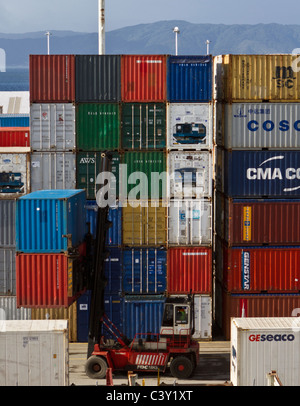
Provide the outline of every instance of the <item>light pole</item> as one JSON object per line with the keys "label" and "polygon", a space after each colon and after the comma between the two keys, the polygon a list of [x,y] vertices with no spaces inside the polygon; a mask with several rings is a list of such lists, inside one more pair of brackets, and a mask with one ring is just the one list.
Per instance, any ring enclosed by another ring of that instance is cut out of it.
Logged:
{"label": "light pole", "polygon": [[209,45],[211,42],[212,41],[206,40],[207,51],[207,55],[209,55]]}
{"label": "light pole", "polygon": [[173,28],[173,32],[175,33],[175,54],[177,57],[178,53],[178,35],[180,32],[179,28],[177,26]]}
{"label": "light pole", "polygon": [[98,54],[100,55],[105,54],[105,0],[98,0]]}
{"label": "light pole", "polygon": [[44,34],[47,36],[47,53],[49,56],[50,52],[50,35],[52,35],[49,31]]}

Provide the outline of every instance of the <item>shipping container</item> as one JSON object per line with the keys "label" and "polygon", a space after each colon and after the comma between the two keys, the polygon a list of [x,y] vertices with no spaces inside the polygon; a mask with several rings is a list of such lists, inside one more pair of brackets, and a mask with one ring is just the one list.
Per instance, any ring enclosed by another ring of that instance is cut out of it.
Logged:
{"label": "shipping container", "polygon": [[22,254],[18,252],[16,256],[16,286],[17,306],[29,308],[57,308],[62,307],[67,308],[76,300],[86,287],[86,272],[84,258],[84,253],[73,255],[46,253],[41,254],[31,253]]}
{"label": "shipping container", "polygon": [[167,83],[166,74],[167,55],[121,55],[121,100],[124,102],[165,102],[167,97],[166,93]]}
{"label": "shipping container", "polygon": [[24,320],[22,321],[16,320],[10,321],[2,321],[0,325],[0,359],[2,360],[0,368],[0,386],[69,386],[69,353],[68,330],[68,324],[67,320],[48,320],[40,321]]}
{"label": "shipping container", "polygon": [[67,250],[78,246],[84,241],[87,231],[85,208],[86,199],[84,190],[44,190],[34,192],[22,197],[17,200],[16,215],[16,247],[17,251],[31,253],[45,252],[52,253],[66,252]]}
{"label": "shipping container", "polygon": [[144,248],[144,249],[135,248],[133,249],[124,249],[122,255],[122,268],[123,292],[126,294],[164,294],[166,290],[166,272],[167,266],[166,262],[167,258],[167,253],[165,249]]}
{"label": "shipping container", "polygon": [[237,199],[227,198],[217,193],[216,225],[219,237],[225,240],[229,246],[254,245],[300,245],[300,231],[298,225],[300,221],[300,199]]}
{"label": "shipping container", "polygon": [[[97,176],[99,175],[102,163],[102,152],[77,152],[76,157],[76,187],[80,189],[84,189],[87,195],[87,199],[95,200],[100,187],[97,182]],[[115,194],[116,199],[119,195],[119,174],[120,156],[118,152],[111,152],[111,176],[110,191]]]}
{"label": "shipping container", "polygon": [[121,134],[121,118],[120,105],[116,103],[80,103],[76,105],[76,146],[78,151],[86,151],[117,150],[120,148]]}
{"label": "shipping container", "polygon": [[170,186],[170,197],[173,198],[198,198],[197,199],[205,197],[210,198],[212,197],[212,180],[213,172],[212,153],[209,151],[190,152],[184,151],[170,151],[167,156],[167,160]]}
{"label": "shipping container", "polygon": [[300,147],[300,103],[281,103],[244,103],[224,104],[222,107],[223,113],[220,119],[223,123],[223,130],[217,141],[218,145],[223,146],[228,149],[261,149],[266,148],[274,150],[295,149]]}
{"label": "shipping container", "polygon": [[[112,294],[108,293],[104,295],[104,305],[105,313],[107,316],[113,323],[121,333],[124,333],[124,321],[125,323],[124,314],[124,297],[119,294],[114,293]],[[115,339],[115,337],[107,327],[103,325],[103,334],[105,338],[111,339]]]}
{"label": "shipping container", "polygon": [[27,128],[30,127],[30,118],[29,114],[0,114],[0,128],[3,127],[14,127],[12,128],[19,127],[23,127]]}
{"label": "shipping container", "polygon": [[145,200],[150,199],[162,199],[166,197],[168,185],[167,183],[168,179],[167,174],[166,153],[162,151],[151,151],[144,152],[130,151],[124,153],[122,157],[122,164],[126,165],[120,174],[120,195],[122,199],[127,199],[132,200],[141,199]]}
{"label": "shipping container", "polygon": [[289,317],[255,318],[233,318],[231,321],[231,347],[230,370],[230,380],[233,386],[270,386],[268,379],[268,375],[275,372],[282,387],[299,386],[300,382],[300,358],[299,347],[300,349],[299,321],[299,317]]}
{"label": "shipping container", "polygon": [[29,55],[29,81],[30,103],[69,103],[75,102],[75,55]]}
{"label": "shipping container", "polygon": [[252,293],[294,293],[300,291],[300,279],[299,275],[300,269],[300,247],[249,247],[234,247],[230,248],[223,244],[223,261],[218,263],[216,273],[218,278],[222,278],[223,285],[228,292],[235,293],[243,293],[247,292]]}
{"label": "shipping container", "polygon": [[167,243],[167,206],[166,208],[160,200],[157,205],[150,201],[145,202],[135,201],[128,201],[127,207],[122,206],[122,244],[125,246],[165,246]]}
{"label": "shipping container", "polygon": [[158,295],[153,296],[149,295],[145,296],[141,295],[134,296],[126,295],[123,299],[124,306],[123,315],[123,333],[128,339],[133,339],[138,333],[140,338],[145,337],[148,333],[159,334],[163,315],[163,311],[165,299],[164,296]]}
{"label": "shipping container", "polygon": [[180,294],[212,294],[212,249],[204,247],[190,248],[185,248],[179,247],[177,248],[169,248],[167,254],[167,292],[169,295]]}
{"label": "shipping container", "polygon": [[167,145],[168,149],[183,150],[209,150],[213,148],[213,103],[167,103]]}
{"label": "shipping container", "polygon": [[3,152],[3,148],[0,151],[0,198],[4,198],[11,199],[16,198],[30,192],[30,153],[17,153]]}
{"label": "shipping container", "polygon": [[31,155],[30,178],[31,186],[31,192],[35,192],[39,190],[73,189],[76,188],[76,152],[43,152],[32,152]]}
{"label": "shipping container", "polygon": [[30,107],[31,144],[32,150],[48,152],[53,151],[73,151],[76,147],[75,122],[75,105],[71,103],[33,103]]}
{"label": "shipping container", "polygon": [[215,98],[227,102],[252,101],[265,102],[263,101],[286,102],[295,102],[299,101],[300,89],[299,73],[297,65],[297,60],[298,56],[294,54],[245,55],[243,54],[237,55],[230,54],[217,56],[214,60],[215,78],[215,87],[217,91]]}
{"label": "shipping container", "polygon": [[242,151],[218,151],[216,172],[220,174],[216,175],[217,190],[231,197],[264,198],[288,198],[300,196],[300,151],[296,150],[288,151],[256,151],[252,150]]}
{"label": "shipping container", "polygon": [[15,259],[16,253],[16,249],[13,247],[5,247],[7,248],[0,247],[0,296],[5,295],[3,296],[10,295],[16,295],[16,263]]}
{"label": "shipping container", "polygon": [[17,308],[17,300],[16,296],[0,296],[0,324],[2,320],[31,320],[32,318],[32,310],[27,308]]}
{"label": "shipping container", "polygon": [[76,80],[76,93],[75,98],[77,103],[96,102],[119,102],[121,99],[121,57],[118,55],[76,55],[75,60],[76,72],[75,76]]}
{"label": "shipping container", "polygon": [[173,102],[209,102],[212,98],[212,58],[210,55],[184,56],[169,56],[167,60],[167,100]]}
{"label": "shipping container", "polygon": [[30,127],[0,127],[0,147],[30,147],[30,141],[31,143],[30,136]]}
{"label": "shipping container", "polygon": [[185,199],[181,200],[170,200],[168,210],[168,246],[196,246],[201,245],[208,246],[212,246],[212,204],[210,200],[202,199]]}
{"label": "shipping container", "polygon": [[91,293],[90,291],[86,291],[85,293],[80,296],[76,302],[77,309],[77,342],[88,342],[89,328],[90,309],[91,297]]}
{"label": "shipping container", "polygon": [[4,199],[0,199],[0,214],[1,212],[0,221],[0,247],[15,247],[16,243],[15,229],[16,205],[16,199],[8,200]]}
{"label": "shipping container", "polygon": [[106,246],[106,251],[109,256],[105,259],[104,266],[104,272],[106,280],[106,284],[105,291],[106,294],[118,293],[118,294],[122,292],[122,281],[123,257],[122,250],[119,248]]}
{"label": "shipping container", "polygon": [[139,150],[162,149],[166,147],[167,120],[166,113],[166,103],[122,103],[122,114],[121,143],[123,150]]}

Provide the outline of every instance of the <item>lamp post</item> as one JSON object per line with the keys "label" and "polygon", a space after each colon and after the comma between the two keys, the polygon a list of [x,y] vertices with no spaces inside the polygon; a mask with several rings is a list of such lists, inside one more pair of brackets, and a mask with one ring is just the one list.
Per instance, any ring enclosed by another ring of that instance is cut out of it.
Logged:
{"label": "lamp post", "polygon": [[98,51],[99,55],[105,54],[105,0],[98,0],[98,47]]}
{"label": "lamp post", "polygon": [[47,37],[47,53],[49,56],[50,52],[50,35],[52,35],[48,30],[45,34]]}
{"label": "lamp post", "polygon": [[175,54],[177,57],[178,53],[178,35],[180,32],[179,28],[177,26],[173,28],[173,32],[175,33]]}

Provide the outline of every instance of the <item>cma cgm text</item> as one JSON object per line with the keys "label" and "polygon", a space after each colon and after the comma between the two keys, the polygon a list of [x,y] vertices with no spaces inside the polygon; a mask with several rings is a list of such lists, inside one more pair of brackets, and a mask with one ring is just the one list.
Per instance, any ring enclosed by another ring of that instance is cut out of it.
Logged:
{"label": "cma cgm text", "polygon": [[300,179],[300,168],[287,168],[283,173],[280,168],[248,168],[246,173],[247,179],[252,180],[265,180],[284,179],[284,178],[289,180]]}

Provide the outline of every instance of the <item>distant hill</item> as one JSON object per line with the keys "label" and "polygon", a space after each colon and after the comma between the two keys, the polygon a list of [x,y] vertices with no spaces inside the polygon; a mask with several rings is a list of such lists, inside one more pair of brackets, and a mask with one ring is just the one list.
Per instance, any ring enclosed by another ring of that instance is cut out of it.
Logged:
{"label": "distant hill", "polygon": [[[249,25],[201,24],[194,24],[184,21],[161,21],[149,24],[141,24],[111,31],[106,33],[106,54],[175,54],[175,42],[173,27],[178,26],[180,30],[178,41],[178,53],[183,55],[206,54],[206,40],[211,40],[210,53],[214,55],[230,53],[235,54],[255,54],[290,53],[296,48],[300,47],[300,25],[263,24]],[[0,34],[0,48],[5,49],[7,68],[17,67],[28,68],[29,54],[45,54],[47,50],[47,43],[45,32],[34,32],[21,34]],[[98,54],[98,33],[84,33],[68,31],[51,31],[50,44],[50,53],[55,54]]]}

